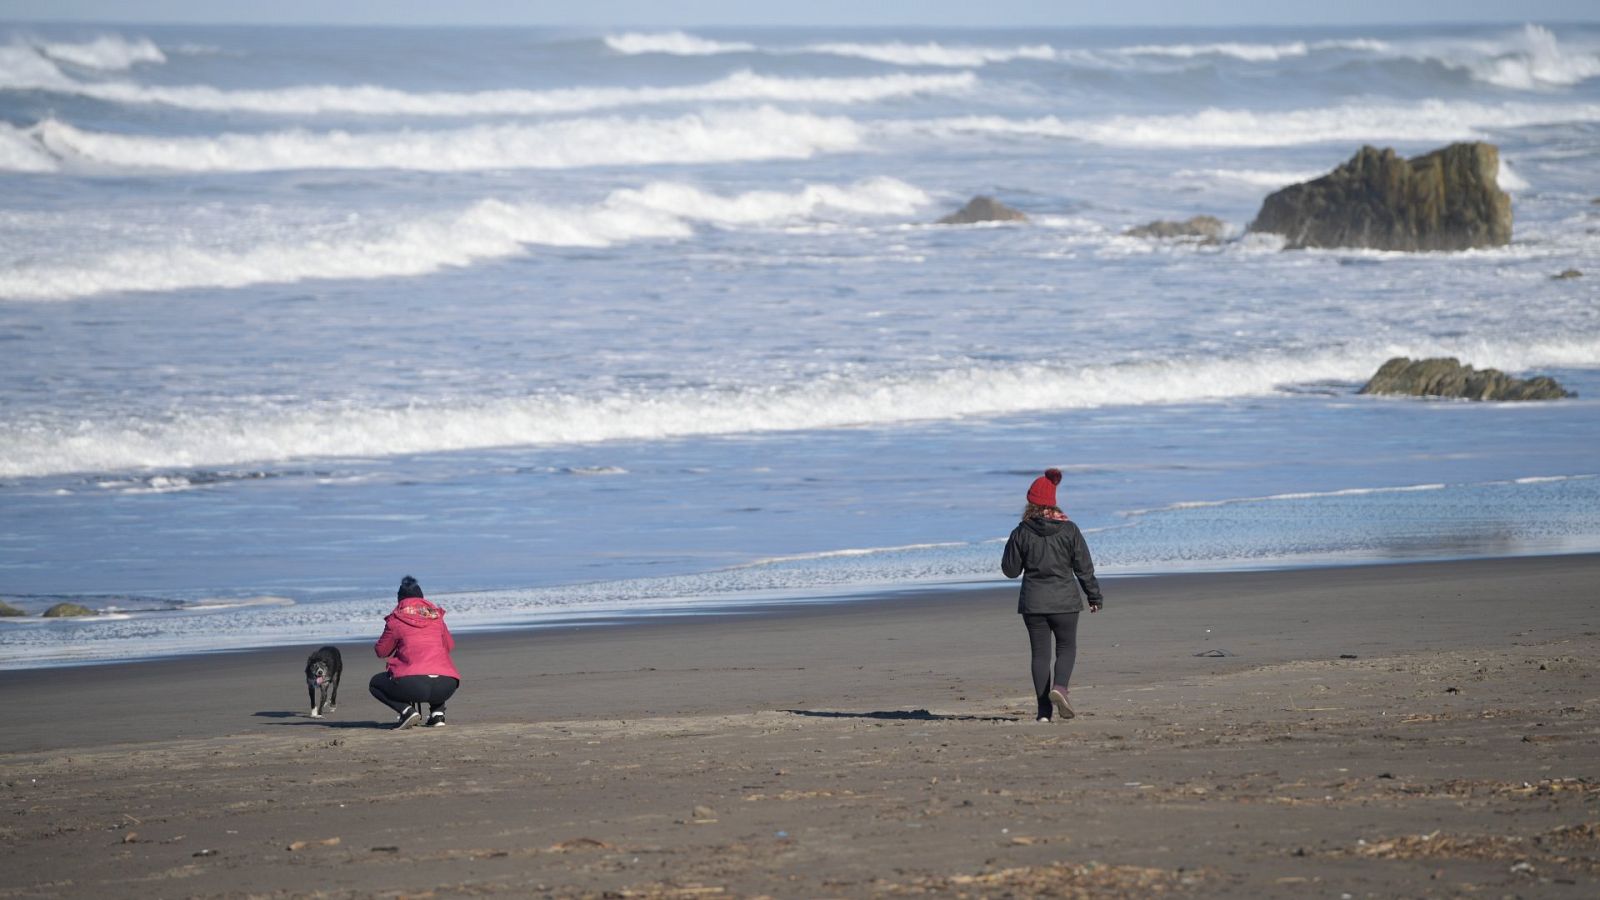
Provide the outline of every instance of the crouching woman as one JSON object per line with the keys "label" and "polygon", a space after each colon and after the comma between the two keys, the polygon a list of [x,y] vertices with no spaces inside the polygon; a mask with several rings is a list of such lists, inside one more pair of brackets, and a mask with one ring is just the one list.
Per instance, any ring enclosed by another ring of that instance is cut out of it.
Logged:
{"label": "crouching woman", "polygon": [[385,618],[385,628],[374,648],[377,656],[386,660],[386,671],[372,677],[369,687],[374,697],[398,715],[393,727],[397,729],[409,728],[422,720],[424,703],[428,706],[426,726],[438,727],[445,725],[445,705],[459,686],[460,676],[451,659],[454,641],[444,621],[444,609],[426,600],[417,581],[408,574],[399,586],[397,607]]}

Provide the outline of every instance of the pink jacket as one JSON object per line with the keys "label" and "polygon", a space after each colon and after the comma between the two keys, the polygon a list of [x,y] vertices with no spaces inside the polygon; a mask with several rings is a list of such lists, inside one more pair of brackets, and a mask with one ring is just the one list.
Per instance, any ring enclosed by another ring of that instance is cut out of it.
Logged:
{"label": "pink jacket", "polygon": [[386,659],[389,673],[394,677],[421,675],[449,676],[459,680],[460,676],[450,657],[454,641],[444,621],[444,609],[419,597],[403,599],[385,619],[385,629],[373,648],[377,656]]}

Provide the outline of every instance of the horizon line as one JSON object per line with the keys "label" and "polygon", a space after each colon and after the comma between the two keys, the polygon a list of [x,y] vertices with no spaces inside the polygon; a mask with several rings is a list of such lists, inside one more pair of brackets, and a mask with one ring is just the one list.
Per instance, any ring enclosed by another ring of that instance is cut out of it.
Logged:
{"label": "horizon line", "polygon": [[1498,19],[1418,19],[1379,21],[1236,21],[1226,22],[1041,24],[1037,23],[1005,24],[850,23],[844,22],[791,23],[709,22],[681,23],[639,22],[586,23],[580,22],[537,22],[514,20],[488,20],[464,22],[427,21],[409,22],[377,21],[278,21],[191,19],[128,20],[88,18],[0,18],[0,25],[131,27],[371,28],[401,30],[423,28],[512,28],[591,29],[642,28],[669,30],[700,29],[741,29],[786,30],[844,28],[867,30],[913,29],[927,31],[1107,30],[1112,29],[1192,29],[1333,27],[1348,28],[1440,26],[1587,26],[1600,25],[1600,14],[1592,19],[1567,19],[1538,21],[1528,18]]}

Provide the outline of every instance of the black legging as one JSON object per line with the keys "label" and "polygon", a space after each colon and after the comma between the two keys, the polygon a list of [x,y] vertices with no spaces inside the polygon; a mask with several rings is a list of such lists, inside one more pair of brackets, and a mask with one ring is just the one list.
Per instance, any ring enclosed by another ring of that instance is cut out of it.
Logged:
{"label": "black legging", "polygon": [[[1023,618],[1028,631],[1032,655],[1031,666],[1032,678],[1038,700],[1039,717],[1049,717],[1053,711],[1047,695],[1053,684],[1068,688],[1077,654],[1076,635],[1080,613],[1061,614],[1024,614]],[[1055,639],[1055,651],[1052,683],[1051,646],[1052,633]]]}
{"label": "black legging", "polygon": [[399,714],[409,705],[429,704],[432,713],[443,713],[447,702],[460,685],[458,679],[446,676],[413,675],[396,678],[386,671],[373,676],[369,683],[369,690],[375,698]]}

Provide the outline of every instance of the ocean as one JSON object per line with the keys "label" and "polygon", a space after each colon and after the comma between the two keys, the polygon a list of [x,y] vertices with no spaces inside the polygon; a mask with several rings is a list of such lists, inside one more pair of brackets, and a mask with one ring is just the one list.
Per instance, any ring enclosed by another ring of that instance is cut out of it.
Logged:
{"label": "ocean", "polygon": [[[1064,469],[1063,498],[1106,575],[1600,551],[1600,26],[1528,25],[1196,30],[629,30],[0,26],[0,599],[31,613],[70,600],[101,612],[88,620],[0,619],[0,669],[373,637],[402,575],[414,574],[459,629],[566,624],[990,583],[1029,482],[1048,465]],[[1452,254],[1283,249],[1278,238],[1243,233],[1268,192],[1328,171],[1368,143],[1413,155],[1462,139],[1495,142],[1517,222],[1511,246]],[[1555,376],[1579,398],[1523,405],[1380,398],[1355,393],[1386,358],[1450,355],[1477,366]],[[1200,214],[1222,218],[1231,239],[1208,245],[1123,236],[1131,225]],[[933,225],[976,194],[992,195],[1030,216],[1029,224]]]}

